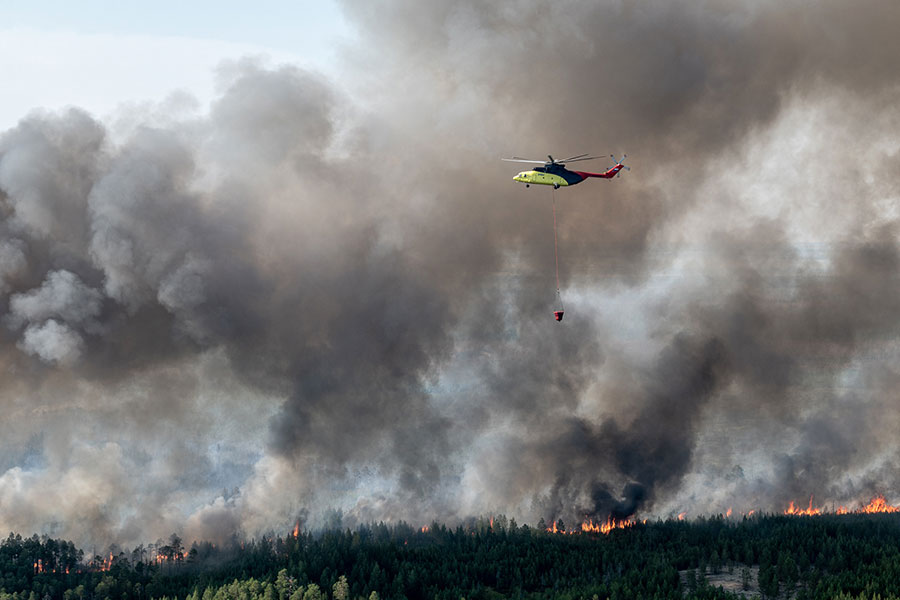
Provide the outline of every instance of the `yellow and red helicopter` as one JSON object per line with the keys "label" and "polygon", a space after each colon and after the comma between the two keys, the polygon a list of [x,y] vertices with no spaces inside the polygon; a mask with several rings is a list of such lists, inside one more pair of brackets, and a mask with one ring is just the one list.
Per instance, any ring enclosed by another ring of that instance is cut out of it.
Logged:
{"label": "yellow and red helicopter", "polygon": [[544,185],[551,185],[556,189],[563,186],[570,186],[578,184],[588,178],[599,178],[610,179],[617,176],[622,169],[631,170],[622,163],[628,155],[623,155],[622,160],[616,160],[614,156],[610,156],[616,164],[602,173],[597,173],[578,171],[572,171],[565,168],[566,163],[598,159],[603,157],[592,157],[585,153],[561,160],[557,160],[548,154],[549,161],[524,159],[520,157],[505,158],[501,160],[512,162],[522,162],[543,165],[535,167],[531,170],[518,173],[512,180],[523,183],[529,188],[531,184]]}
{"label": "yellow and red helicopter", "polygon": [[[623,155],[622,160],[617,160],[614,156],[610,155],[615,164],[602,173],[597,173],[578,171],[571,171],[565,168],[566,163],[598,159],[603,157],[589,156],[585,153],[561,160],[557,160],[548,154],[549,161],[524,159],[520,157],[504,158],[504,161],[537,164],[543,163],[542,166],[535,166],[532,170],[520,172],[512,180],[523,183],[528,187],[532,184],[553,186],[554,190],[564,186],[570,186],[575,185],[590,177],[609,179],[618,176],[622,169],[631,170],[622,163],[627,155]],[[557,230],[555,200],[555,194],[552,202],[553,208],[554,249],[556,268],[557,304],[553,311],[554,318],[558,322],[562,321],[564,314],[564,310],[562,302],[559,277],[559,257],[557,241]]]}

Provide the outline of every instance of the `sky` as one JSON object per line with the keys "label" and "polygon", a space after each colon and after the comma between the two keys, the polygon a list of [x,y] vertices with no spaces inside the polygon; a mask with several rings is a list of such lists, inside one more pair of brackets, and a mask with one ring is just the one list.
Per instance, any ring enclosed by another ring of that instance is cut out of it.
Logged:
{"label": "sky", "polygon": [[203,106],[212,99],[215,88],[215,69],[224,60],[255,56],[273,61],[315,66],[326,73],[334,66],[343,44],[352,39],[352,32],[338,7],[332,2],[208,2],[115,2],[92,0],[74,6],[69,1],[4,3],[0,28],[0,74],[17,85],[7,86],[0,104],[0,125],[7,129],[34,108],[55,109],[76,105],[99,115],[109,115],[123,104],[159,101],[177,92],[188,92]]}
{"label": "sky", "polygon": [[[329,524],[403,520],[424,525],[502,513],[521,522],[736,513],[785,510],[791,502],[860,506],[879,493],[900,504],[897,383],[900,322],[900,71],[897,66],[900,8],[889,0],[743,3],[683,0],[493,3],[342,0],[322,5],[255,4],[252,15],[229,4],[160,5],[145,16],[95,2],[74,13],[63,4],[2,10],[0,73],[16,82],[0,102],[0,529],[58,536],[83,546],[134,545],[170,536],[217,541]],[[630,172],[558,190],[511,181],[523,167],[500,157],[572,156],[586,151],[603,158],[577,166],[601,172],[626,152]],[[563,320],[556,323],[555,212]]]}

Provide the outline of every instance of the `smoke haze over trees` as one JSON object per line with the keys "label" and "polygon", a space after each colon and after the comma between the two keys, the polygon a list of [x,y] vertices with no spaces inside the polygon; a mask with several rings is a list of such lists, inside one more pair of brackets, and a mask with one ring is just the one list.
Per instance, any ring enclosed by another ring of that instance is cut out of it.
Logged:
{"label": "smoke haze over trees", "polygon": [[[186,541],[291,529],[299,518],[322,522],[332,508],[349,524],[384,519],[424,523],[503,511],[533,524],[541,517],[577,522],[587,516],[778,509],[805,497],[846,504],[882,493],[897,500],[898,354],[900,131],[900,8],[892,1],[761,2],[739,8],[724,2],[569,3],[344,3],[359,36],[337,73],[320,73],[249,59],[220,66],[220,95],[205,111],[175,97],[157,106],[126,109],[107,123],[77,108],[57,113],[34,111],[0,136],[0,408],[0,527],[74,539],[77,543],[134,543],[180,531]],[[555,323],[550,189],[524,189],[500,155],[628,154],[629,174],[557,191],[565,322]]]}

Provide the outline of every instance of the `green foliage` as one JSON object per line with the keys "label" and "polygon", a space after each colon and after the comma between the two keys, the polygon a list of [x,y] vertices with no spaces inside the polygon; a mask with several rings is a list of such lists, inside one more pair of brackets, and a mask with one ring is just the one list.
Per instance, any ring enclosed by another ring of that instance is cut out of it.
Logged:
{"label": "green foliage", "polygon": [[338,580],[333,586],[332,590],[333,590],[332,596],[333,600],[348,600],[349,596],[349,586],[345,575],[341,575]]}
{"label": "green foliage", "polygon": [[707,581],[724,568],[738,569],[743,589],[752,587],[750,564],[759,564],[758,587],[766,599],[788,595],[798,598],[894,599],[900,597],[900,515],[849,515],[820,517],[765,516],[736,522],[719,517],[691,522],[662,521],[614,531],[607,535],[556,535],[503,518],[477,519],[468,527],[451,528],[435,523],[424,531],[402,523],[391,526],[382,524],[287,537],[268,537],[224,547],[196,543],[187,553],[178,535],[154,547],[170,560],[147,562],[143,546],[131,553],[108,553],[85,564],[83,554],[68,541],[13,535],[0,544],[0,600],[161,600],[299,600],[488,599],[591,598],[615,600],[630,598],[735,598]]}
{"label": "green foliage", "polygon": [[318,585],[314,583],[310,583],[303,596],[303,600],[325,600],[325,597],[322,591]]}

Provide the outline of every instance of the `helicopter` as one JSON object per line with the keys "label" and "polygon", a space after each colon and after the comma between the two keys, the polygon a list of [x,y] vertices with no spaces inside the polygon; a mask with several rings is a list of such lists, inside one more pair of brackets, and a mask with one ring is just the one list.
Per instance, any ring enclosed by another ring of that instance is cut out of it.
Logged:
{"label": "helicopter", "polygon": [[623,155],[622,160],[617,160],[612,154],[610,156],[616,164],[602,173],[596,173],[577,171],[571,171],[565,168],[565,164],[573,162],[598,159],[603,157],[591,157],[587,153],[560,160],[553,159],[552,155],[548,155],[549,161],[524,159],[520,157],[505,158],[501,160],[512,162],[519,162],[543,164],[542,166],[536,166],[531,170],[518,173],[512,180],[523,183],[529,188],[531,184],[546,185],[551,185],[556,189],[562,186],[570,186],[575,185],[590,177],[609,179],[618,176],[621,169],[630,170],[623,162],[627,155]]}
{"label": "helicopter", "polygon": [[[560,160],[553,159],[552,155],[548,155],[549,161],[524,159],[520,157],[504,158],[507,162],[543,163],[542,166],[535,166],[532,170],[520,172],[512,180],[523,183],[529,188],[532,183],[540,185],[552,185],[555,190],[563,186],[570,186],[575,185],[591,177],[609,179],[618,176],[622,169],[629,170],[623,163],[627,155],[623,154],[622,159],[617,160],[614,155],[610,155],[615,164],[602,173],[596,173],[577,171],[571,171],[565,168],[565,164],[574,162],[599,159],[599,156],[590,156],[586,153]],[[557,227],[555,197],[555,192],[552,199],[553,212],[554,246],[556,273],[556,306],[553,311],[554,318],[557,322],[561,322],[564,316],[559,277],[559,256],[557,242]]]}

